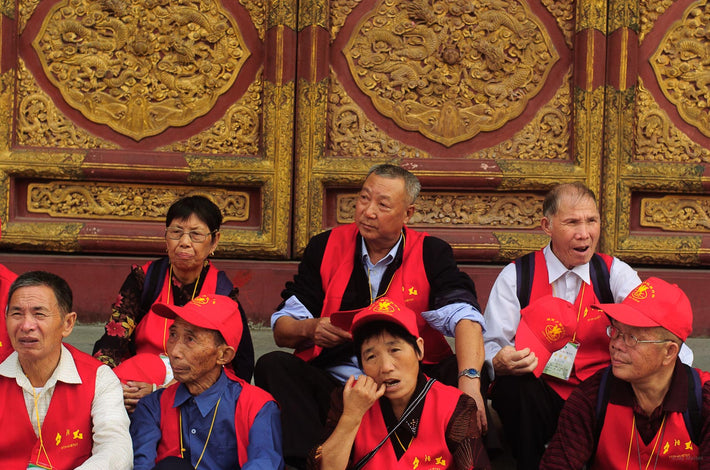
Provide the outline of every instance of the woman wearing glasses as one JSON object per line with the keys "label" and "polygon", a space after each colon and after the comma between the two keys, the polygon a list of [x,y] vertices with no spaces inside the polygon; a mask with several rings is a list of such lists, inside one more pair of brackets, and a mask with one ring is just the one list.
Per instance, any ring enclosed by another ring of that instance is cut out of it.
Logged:
{"label": "woman wearing glasses", "polygon": [[[224,272],[216,269],[207,258],[218,246],[222,216],[218,207],[206,197],[196,195],[183,198],[172,204],[167,213],[165,236],[167,256],[140,266],[134,265],[120,290],[118,297],[112,306],[112,313],[105,327],[105,334],[94,344],[94,356],[114,369],[124,386],[124,402],[128,412],[132,411],[140,398],[172,380],[172,373],[165,348],[169,328],[172,321],[153,314],[150,310],[153,303],[160,302],[181,306],[202,294],[214,294],[227,295],[237,302],[238,292]],[[253,346],[245,314],[240,304],[239,309],[242,318],[243,332],[236,356],[232,364],[238,376],[250,382],[254,365]]]}

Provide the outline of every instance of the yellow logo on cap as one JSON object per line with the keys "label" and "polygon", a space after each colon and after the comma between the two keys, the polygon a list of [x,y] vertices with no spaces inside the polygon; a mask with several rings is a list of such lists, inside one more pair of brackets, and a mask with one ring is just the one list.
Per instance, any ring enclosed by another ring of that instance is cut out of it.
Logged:
{"label": "yellow logo on cap", "polygon": [[211,300],[209,296],[207,295],[202,295],[197,297],[192,300],[193,303],[199,306],[207,305],[210,301]]}
{"label": "yellow logo on cap", "polygon": [[565,329],[563,325],[560,321],[553,318],[547,318],[548,324],[546,324],[544,329],[543,334],[546,340],[551,343],[555,342],[562,338],[565,334]]}
{"label": "yellow logo on cap", "polygon": [[373,305],[372,310],[373,312],[380,313],[392,314],[399,309],[396,304],[388,299],[380,299]]}
{"label": "yellow logo on cap", "polygon": [[643,301],[649,298],[655,298],[655,290],[652,285],[651,285],[645,281],[631,292],[629,296],[633,301],[639,302]]}

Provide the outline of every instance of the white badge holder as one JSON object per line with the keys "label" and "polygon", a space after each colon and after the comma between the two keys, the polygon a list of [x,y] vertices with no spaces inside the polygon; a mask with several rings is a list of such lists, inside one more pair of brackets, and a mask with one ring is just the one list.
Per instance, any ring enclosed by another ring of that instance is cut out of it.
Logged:
{"label": "white badge holder", "polygon": [[559,350],[554,352],[545,366],[543,373],[563,380],[568,380],[571,374],[577,352],[579,347],[579,343],[569,342]]}

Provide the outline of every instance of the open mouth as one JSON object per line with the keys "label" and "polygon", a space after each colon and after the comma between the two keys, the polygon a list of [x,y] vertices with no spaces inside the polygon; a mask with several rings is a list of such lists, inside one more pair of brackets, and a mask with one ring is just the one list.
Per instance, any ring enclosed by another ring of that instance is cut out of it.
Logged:
{"label": "open mouth", "polygon": [[384,381],[383,382],[387,389],[395,387],[400,383],[400,380],[394,379],[389,379]]}
{"label": "open mouth", "polygon": [[589,246],[586,246],[582,247],[578,247],[574,248],[574,250],[580,253],[584,253],[589,250]]}

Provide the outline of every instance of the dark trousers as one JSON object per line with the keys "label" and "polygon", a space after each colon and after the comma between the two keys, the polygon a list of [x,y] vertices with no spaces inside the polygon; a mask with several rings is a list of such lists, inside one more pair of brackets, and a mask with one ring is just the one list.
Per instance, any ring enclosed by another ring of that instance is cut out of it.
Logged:
{"label": "dark trousers", "polygon": [[153,470],[195,470],[188,460],[177,457],[167,457],[157,463]]}
{"label": "dark trousers", "polygon": [[520,376],[504,376],[496,377],[491,393],[492,405],[497,412],[503,425],[505,434],[517,463],[517,470],[537,470],[546,445],[554,434],[560,412],[564,404],[564,400],[542,379],[536,378],[532,373]]}
{"label": "dark trousers", "polygon": [[283,452],[286,463],[297,468],[305,468],[305,463],[308,452],[322,441],[325,424],[330,405],[332,391],[341,384],[327,372],[311,365],[292,354],[279,351],[275,351],[261,356],[256,364],[254,376],[255,384],[271,393],[280,406],[281,412],[283,439]]}

